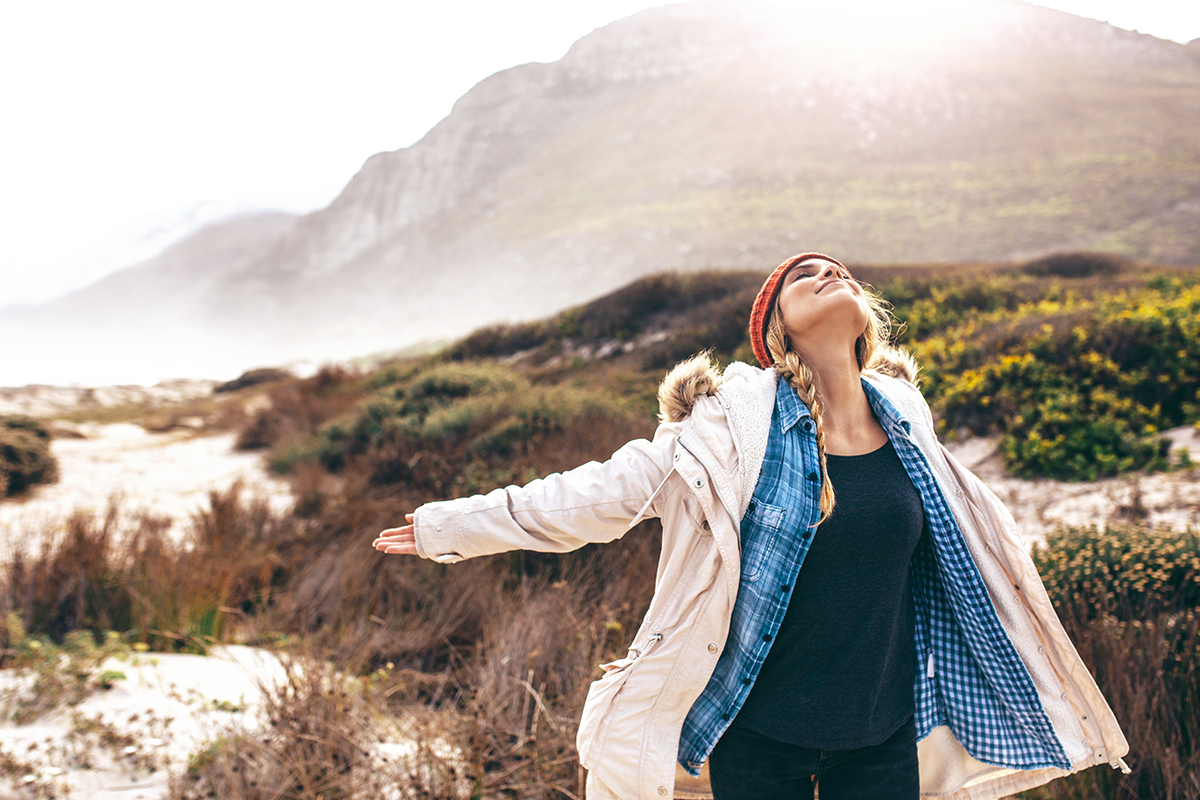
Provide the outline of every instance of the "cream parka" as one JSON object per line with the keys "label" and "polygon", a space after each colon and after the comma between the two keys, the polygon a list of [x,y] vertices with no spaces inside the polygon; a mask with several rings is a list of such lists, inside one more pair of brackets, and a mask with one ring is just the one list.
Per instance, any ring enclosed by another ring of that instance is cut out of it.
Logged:
{"label": "cream parka", "polygon": [[[588,769],[588,799],[673,797],[677,751],[684,719],[710,677],[726,641],[740,574],[739,525],[756,485],[767,442],[777,380],[775,372],[734,363],[721,376],[704,357],[680,364],[664,381],[659,393],[663,420],[652,439],[629,442],[604,463],[591,462],[570,471],[482,495],[424,505],[414,513],[418,555],[445,563],[517,549],[562,552],[618,538],[647,516],[661,518],[663,533],[654,597],[626,656],[590,687],[576,738],[581,763]],[[883,371],[864,374],[911,424],[910,436],[928,462],[983,579],[1000,622],[1030,674],[1051,723],[1075,771],[1104,763],[1127,770],[1120,758],[1129,748],[1116,720],[1058,620],[1009,512],[992,492],[939,444],[927,404],[911,380],[916,376],[911,363],[897,361]],[[938,726],[918,744],[922,795],[969,800],[1007,796],[1069,773],[1061,769],[1011,770],[974,760],[947,726]]]}

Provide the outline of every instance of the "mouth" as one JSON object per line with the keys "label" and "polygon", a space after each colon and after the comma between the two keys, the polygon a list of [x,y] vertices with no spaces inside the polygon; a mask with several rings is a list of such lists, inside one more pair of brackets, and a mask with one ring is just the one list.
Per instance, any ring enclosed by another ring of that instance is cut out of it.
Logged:
{"label": "mouth", "polygon": [[816,293],[821,293],[826,288],[833,284],[845,284],[845,281],[839,278],[829,280],[820,286]]}

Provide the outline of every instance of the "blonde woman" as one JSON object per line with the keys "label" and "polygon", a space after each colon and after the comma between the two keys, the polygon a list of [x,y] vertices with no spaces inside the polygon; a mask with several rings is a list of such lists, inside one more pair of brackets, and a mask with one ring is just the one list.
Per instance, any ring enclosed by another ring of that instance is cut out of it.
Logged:
{"label": "blonde woman", "polygon": [[734,363],[720,375],[704,355],[676,366],[659,389],[662,422],[652,441],[630,441],[608,460],[474,497],[424,505],[373,542],[382,553],[418,555],[445,563],[519,548],[556,552],[617,538],[647,516],[662,518],[663,540],[654,598],[625,658],[610,664],[590,688],[576,739],[590,799],[672,797],[676,762],[695,776],[706,760],[716,800],[760,798],[848,798],[995,798],[1101,763],[1123,768],[1127,744],[1113,715],[1057,620],[1011,517],[994,495],[940,446],[910,358],[889,344],[890,319],[881,301],[833,258],[808,252],[786,260],[766,279],[752,310],[749,335],[762,369]]}

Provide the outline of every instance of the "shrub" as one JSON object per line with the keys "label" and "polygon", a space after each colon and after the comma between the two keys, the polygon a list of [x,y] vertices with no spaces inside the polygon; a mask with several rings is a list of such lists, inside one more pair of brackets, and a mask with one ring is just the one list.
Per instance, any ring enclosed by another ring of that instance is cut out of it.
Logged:
{"label": "shrub", "polygon": [[1099,295],[1090,300],[1068,297],[1063,300],[1021,304],[1016,309],[970,315],[969,319],[912,346],[923,367],[926,393],[946,433],[962,428],[976,434],[998,433],[1007,466],[1017,474],[1088,480],[1134,469],[1168,467],[1167,444],[1158,437],[1162,430],[1196,421],[1200,414],[1200,289],[1193,278],[1147,279],[1147,289]]}
{"label": "shrub", "polygon": [[352,468],[376,485],[398,485],[433,497],[456,496],[515,482],[525,482],[555,470],[573,467],[572,458],[601,458],[628,439],[649,432],[649,422],[623,401],[607,393],[587,392],[564,385],[536,386],[513,369],[489,362],[437,363],[385,385],[367,397],[355,411],[325,425],[315,435],[274,453],[271,467],[286,474],[304,463],[317,463],[333,474]]}
{"label": "shrub", "polygon": [[1104,768],[1091,769],[1020,795],[1031,800],[1087,800],[1097,797],[1131,800],[1150,797],[1177,800],[1197,797],[1200,779],[1200,535],[1190,530],[1183,534],[1137,525],[1064,529],[1047,536],[1047,546],[1034,548],[1033,556],[1061,621],[1118,719],[1131,747],[1126,759],[1133,772],[1128,775]]}
{"label": "shrub", "polygon": [[1036,276],[1054,276],[1074,278],[1117,274],[1130,263],[1128,259],[1112,254],[1089,252],[1076,252],[1049,255],[1023,264],[1020,269],[1025,274]]}
{"label": "shrub", "polygon": [[309,378],[278,381],[267,390],[269,406],[259,410],[240,432],[234,446],[239,450],[266,449],[297,441],[314,433],[326,422],[352,408],[361,398],[362,378],[357,374],[339,366],[325,366]]}
{"label": "shrub", "polygon": [[231,392],[257,385],[291,379],[295,376],[288,370],[277,368],[256,368],[244,372],[237,378],[220,384],[213,388],[213,393],[220,393]]}
{"label": "shrub", "polygon": [[35,485],[55,482],[58,478],[57,462],[50,450],[51,435],[44,425],[30,417],[17,415],[0,417],[0,498],[20,494]]}
{"label": "shrub", "polygon": [[1048,535],[1046,546],[1034,546],[1032,556],[1049,594],[1057,607],[1083,613],[1089,621],[1109,614],[1125,622],[1147,619],[1158,613],[1200,609],[1200,533],[1190,530],[1183,533],[1151,528],[1140,523],[1099,529],[1095,527],[1060,529]]}
{"label": "shrub", "polygon": [[62,643],[74,631],[88,631],[99,638],[112,629],[157,649],[203,651],[226,635],[229,621],[262,609],[284,577],[289,549],[298,539],[293,520],[273,518],[264,502],[243,502],[237,485],[224,492],[211,492],[208,509],[198,512],[183,542],[173,542],[166,533],[170,520],[145,516],[127,519],[114,507],[101,519],[83,513],[72,516],[61,531],[32,546],[17,544],[0,565],[0,614],[16,613],[28,635]]}

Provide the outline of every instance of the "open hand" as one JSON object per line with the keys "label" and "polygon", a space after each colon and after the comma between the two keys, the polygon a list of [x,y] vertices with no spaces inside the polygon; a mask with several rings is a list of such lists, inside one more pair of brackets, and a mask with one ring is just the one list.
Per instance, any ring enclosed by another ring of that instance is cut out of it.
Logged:
{"label": "open hand", "polygon": [[373,542],[372,546],[383,553],[392,554],[406,554],[417,555],[415,540],[414,514],[406,514],[405,518],[408,524],[402,527],[387,529],[381,532]]}

